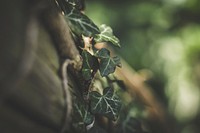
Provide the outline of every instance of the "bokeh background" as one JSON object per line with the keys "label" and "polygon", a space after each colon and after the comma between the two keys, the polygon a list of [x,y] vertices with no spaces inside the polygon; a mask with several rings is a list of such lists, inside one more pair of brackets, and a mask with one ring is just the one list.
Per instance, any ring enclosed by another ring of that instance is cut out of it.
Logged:
{"label": "bokeh background", "polygon": [[120,39],[122,47],[120,49],[116,48],[115,51],[135,70],[139,73],[146,75],[148,78],[147,82],[154,90],[155,94],[162,104],[166,107],[167,111],[172,117],[178,132],[183,133],[200,133],[200,51],[200,0],[97,0],[86,0],[86,13],[97,25],[106,24],[112,27],[116,36]]}

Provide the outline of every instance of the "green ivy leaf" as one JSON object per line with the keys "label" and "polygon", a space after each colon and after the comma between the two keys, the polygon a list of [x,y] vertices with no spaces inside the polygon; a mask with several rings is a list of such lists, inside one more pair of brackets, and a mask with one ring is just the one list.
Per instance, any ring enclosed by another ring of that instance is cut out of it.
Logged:
{"label": "green ivy leaf", "polygon": [[86,80],[88,80],[92,78],[92,71],[93,57],[90,53],[85,50],[83,50],[82,53],[83,62],[82,71],[83,78]]}
{"label": "green ivy leaf", "polygon": [[99,34],[100,32],[98,27],[93,23],[91,19],[90,19],[85,15],[80,12],[74,8],[72,8],[70,12],[66,15],[68,20],[69,20],[70,27],[72,31],[76,34],[80,36],[83,35],[89,37],[96,35],[94,34]]}
{"label": "green ivy leaf", "polygon": [[94,121],[94,117],[88,110],[88,106],[84,103],[80,101],[78,101],[78,100],[74,102],[73,107],[74,112],[73,113],[73,120],[72,124],[74,128],[75,131],[76,129],[76,132],[84,132],[82,131],[86,132],[86,126],[90,124]]}
{"label": "green ivy leaf", "polygon": [[88,113],[88,108],[85,104],[85,107],[84,104],[79,104],[78,106],[75,102],[75,108],[78,113],[78,115],[83,119],[81,120],[85,123],[84,124],[88,125],[92,123],[94,119],[94,117],[89,111]]}
{"label": "green ivy leaf", "polygon": [[116,57],[111,58],[110,55],[110,54],[109,50],[108,50],[104,48],[102,48],[102,49],[96,52],[95,55],[97,57],[100,59],[99,67],[100,73],[102,77],[107,76],[111,73],[113,73],[115,71],[116,67],[117,66],[121,67],[120,58],[116,56]]}
{"label": "green ivy leaf", "polygon": [[108,26],[104,24],[99,27],[101,33],[96,35],[94,39],[96,42],[110,42],[114,45],[120,47],[120,43],[118,38],[117,37],[113,35],[113,29],[112,31],[111,27]]}
{"label": "green ivy leaf", "polygon": [[96,91],[94,91],[90,92],[91,106],[91,112],[95,114],[100,114],[105,116],[111,119],[112,120],[116,120],[118,118],[119,112],[121,108],[121,101],[120,101],[118,96],[116,95],[115,94],[113,89],[111,88],[105,88],[103,92],[103,95],[102,95]]}
{"label": "green ivy leaf", "polygon": [[85,8],[85,4],[84,0],[55,0],[57,1],[59,6],[61,9],[65,14],[69,13],[70,10],[68,10],[74,8],[80,11],[84,9]]}
{"label": "green ivy leaf", "polygon": [[83,62],[82,71],[83,78],[86,80],[90,80],[92,77],[92,73],[95,68],[96,67],[98,66],[98,62],[96,57],[92,56],[90,53],[85,50],[83,50],[82,53]]}
{"label": "green ivy leaf", "polygon": [[56,1],[58,4],[61,10],[65,13],[66,13],[66,11],[69,5],[69,3],[68,3],[64,0],[56,0]]}

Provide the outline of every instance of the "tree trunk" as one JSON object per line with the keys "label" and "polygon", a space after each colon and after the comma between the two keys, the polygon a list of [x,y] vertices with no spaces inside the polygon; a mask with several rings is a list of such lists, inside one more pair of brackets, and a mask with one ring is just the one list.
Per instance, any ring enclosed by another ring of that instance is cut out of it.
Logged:
{"label": "tree trunk", "polygon": [[59,133],[65,121],[66,110],[65,99],[61,79],[58,74],[60,66],[58,53],[48,33],[45,29],[39,22],[35,14],[37,13],[36,9],[32,8],[35,3],[34,1],[18,0],[20,1],[0,1],[1,10],[0,35],[1,42],[0,55],[0,132],[5,133]]}

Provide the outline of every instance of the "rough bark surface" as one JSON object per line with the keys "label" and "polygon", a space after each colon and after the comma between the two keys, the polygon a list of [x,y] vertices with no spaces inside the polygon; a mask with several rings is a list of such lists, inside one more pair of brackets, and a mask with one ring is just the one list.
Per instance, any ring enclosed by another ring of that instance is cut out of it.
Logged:
{"label": "rough bark surface", "polygon": [[21,0],[11,3],[7,1],[0,1],[1,9],[1,15],[0,30],[1,34],[0,63],[0,131],[3,133],[56,133],[60,132],[65,120],[66,110],[66,106],[64,94],[62,86],[62,80],[59,75],[60,63],[60,57],[54,43],[45,27],[39,22],[37,11],[43,8],[41,5],[36,9],[31,7],[37,5],[37,1],[30,1]]}

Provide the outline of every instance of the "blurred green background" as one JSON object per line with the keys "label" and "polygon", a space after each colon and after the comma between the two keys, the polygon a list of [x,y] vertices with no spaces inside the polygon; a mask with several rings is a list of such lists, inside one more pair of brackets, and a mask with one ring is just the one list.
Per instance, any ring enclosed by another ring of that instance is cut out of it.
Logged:
{"label": "blurred green background", "polygon": [[97,25],[106,24],[112,27],[116,36],[121,40],[121,49],[115,48],[116,52],[123,58],[138,72],[145,70],[149,76],[147,83],[153,88],[158,99],[166,106],[167,110],[173,117],[179,132],[184,133],[199,133],[200,131],[199,124],[200,126],[200,0],[122,0],[95,0],[86,0],[86,13]]}

